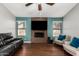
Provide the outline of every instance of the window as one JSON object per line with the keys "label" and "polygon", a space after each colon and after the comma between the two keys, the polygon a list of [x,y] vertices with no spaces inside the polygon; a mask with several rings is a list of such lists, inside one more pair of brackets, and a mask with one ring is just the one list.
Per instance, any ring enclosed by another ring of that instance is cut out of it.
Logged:
{"label": "window", "polygon": [[52,25],[53,32],[53,36],[59,36],[57,35],[61,34],[62,28],[62,21],[53,21],[53,27]]}
{"label": "window", "polygon": [[17,21],[17,28],[18,36],[25,36],[26,29],[25,25],[25,21]]}

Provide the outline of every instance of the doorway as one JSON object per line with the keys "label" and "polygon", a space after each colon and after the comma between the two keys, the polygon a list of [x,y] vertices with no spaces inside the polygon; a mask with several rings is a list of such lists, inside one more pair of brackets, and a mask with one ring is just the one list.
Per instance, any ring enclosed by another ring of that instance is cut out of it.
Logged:
{"label": "doorway", "polygon": [[47,18],[43,17],[33,17],[31,23],[32,36],[32,38],[31,42],[34,43],[47,43],[47,37],[48,39],[47,30]]}

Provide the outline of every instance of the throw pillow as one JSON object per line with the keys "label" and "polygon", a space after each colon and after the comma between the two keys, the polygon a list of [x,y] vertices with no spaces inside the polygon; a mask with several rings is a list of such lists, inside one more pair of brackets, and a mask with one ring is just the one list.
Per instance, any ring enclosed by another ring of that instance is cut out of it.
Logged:
{"label": "throw pillow", "polygon": [[59,35],[58,40],[62,40],[61,41],[65,39],[66,37],[66,35]]}
{"label": "throw pillow", "polygon": [[74,37],[71,42],[70,45],[76,48],[78,48],[79,46],[79,38]]}

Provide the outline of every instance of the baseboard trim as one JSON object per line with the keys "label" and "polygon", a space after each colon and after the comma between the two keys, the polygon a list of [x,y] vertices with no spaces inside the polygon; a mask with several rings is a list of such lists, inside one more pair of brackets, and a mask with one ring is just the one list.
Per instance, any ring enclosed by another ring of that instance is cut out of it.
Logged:
{"label": "baseboard trim", "polygon": [[24,41],[24,43],[31,43],[31,41]]}

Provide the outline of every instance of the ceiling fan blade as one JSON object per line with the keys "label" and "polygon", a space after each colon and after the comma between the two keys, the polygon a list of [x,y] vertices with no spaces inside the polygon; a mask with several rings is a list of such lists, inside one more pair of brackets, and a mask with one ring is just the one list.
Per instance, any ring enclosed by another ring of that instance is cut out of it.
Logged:
{"label": "ceiling fan blade", "polygon": [[41,4],[38,4],[38,10],[41,11],[42,9],[42,8]]}
{"label": "ceiling fan blade", "polygon": [[51,6],[55,4],[56,3],[45,3]]}
{"label": "ceiling fan blade", "polygon": [[25,6],[29,6],[33,4],[34,3],[29,3],[25,4]]}

